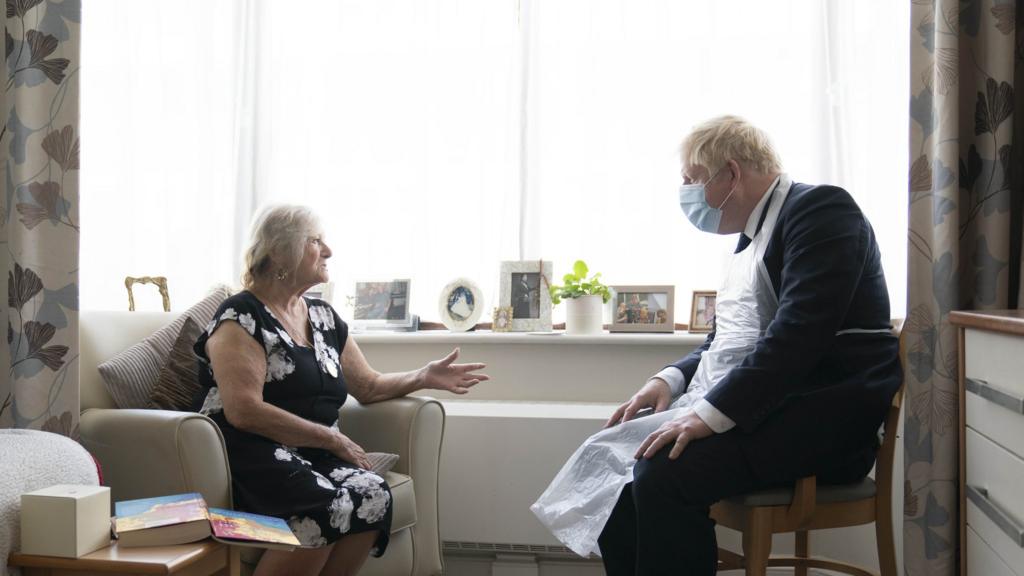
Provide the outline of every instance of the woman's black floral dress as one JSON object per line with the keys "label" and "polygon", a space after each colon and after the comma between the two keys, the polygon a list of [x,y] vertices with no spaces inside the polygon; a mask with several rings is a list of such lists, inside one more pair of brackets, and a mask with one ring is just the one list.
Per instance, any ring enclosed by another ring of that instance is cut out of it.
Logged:
{"label": "woman's black floral dress", "polygon": [[236,429],[225,419],[219,393],[205,349],[207,340],[224,321],[236,322],[266,350],[267,369],[263,393],[264,401],[308,420],[337,427],[338,410],[348,397],[339,357],[348,337],[348,327],[328,304],[320,300],[307,298],[314,348],[308,348],[295,343],[272,312],[250,292],[244,291],[225,300],[193,349],[200,358],[200,381],[205,387],[196,402],[198,411],[214,420],[223,432],[232,475],[234,503],[238,509],[286,519],[304,546],[318,547],[332,543],[347,534],[376,530],[381,531],[372,554],[380,557],[387,545],[392,513],[391,490],[380,476],[344,461],[323,449],[287,447],[265,437]]}

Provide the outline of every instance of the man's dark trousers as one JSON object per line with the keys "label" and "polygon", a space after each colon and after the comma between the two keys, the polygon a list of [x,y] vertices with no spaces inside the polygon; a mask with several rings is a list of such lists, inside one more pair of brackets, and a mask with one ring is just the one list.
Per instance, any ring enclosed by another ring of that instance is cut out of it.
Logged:
{"label": "man's dark trousers", "polygon": [[[709,518],[709,507],[721,499],[764,488],[789,485],[798,478],[816,474],[820,483],[845,483],[858,481],[871,470],[877,446],[877,425],[866,425],[865,421],[882,421],[855,413],[841,403],[823,405],[796,398],[750,433],[736,429],[691,442],[675,461],[667,458],[671,445],[665,447],[651,459],[640,459],[634,469],[634,481],[625,487],[599,539],[599,546],[608,576],[697,576],[712,575],[716,573],[717,551],[713,520]],[[809,421],[814,423],[810,430],[794,430],[791,423]]]}

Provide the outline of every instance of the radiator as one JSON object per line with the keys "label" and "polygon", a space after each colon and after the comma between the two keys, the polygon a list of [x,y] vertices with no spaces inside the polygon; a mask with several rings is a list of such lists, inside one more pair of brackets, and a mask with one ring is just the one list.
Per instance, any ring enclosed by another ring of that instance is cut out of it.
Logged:
{"label": "radiator", "polygon": [[441,537],[446,551],[517,552],[549,556],[577,556],[560,544],[535,517],[529,509],[582,441],[601,428],[617,405],[608,403],[581,403],[449,400],[444,402],[447,418],[441,460],[439,499],[439,516]]}

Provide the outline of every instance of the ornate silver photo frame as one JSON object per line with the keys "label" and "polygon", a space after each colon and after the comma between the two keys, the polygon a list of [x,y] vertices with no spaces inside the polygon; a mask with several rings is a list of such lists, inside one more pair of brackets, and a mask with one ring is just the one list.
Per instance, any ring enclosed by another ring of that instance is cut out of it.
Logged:
{"label": "ornate silver photo frame", "polygon": [[535,260],[537,261],[502,261],[499,287],[499,307],[512,307],[511,331],[521,331],[551,332],[552,328],[551,314],[552,308],[549,287],[554,265],[549,261]]}

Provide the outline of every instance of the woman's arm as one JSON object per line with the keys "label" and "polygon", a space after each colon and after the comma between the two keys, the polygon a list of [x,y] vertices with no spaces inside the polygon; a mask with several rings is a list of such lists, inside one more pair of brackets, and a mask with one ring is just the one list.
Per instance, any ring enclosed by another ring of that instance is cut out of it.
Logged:
{"label": "woman's arm", "polygon": [[287,446],[326,449],[346,461],[368,469],[369,464],[362,449],[337,430],[305,419],[263,401],[263,388],[266,376],[266,355],[260,345],[236,322],[224,322],[208,340],[206,347],[222,401],[225,417],[232,426],[246,432],[260,435]]}
{"label": "woman's arm", "polygon": [[469,388],[482,381],[489,380],[488,375],[472,373],[487,366],[481,363],[455,364],[460,351],[456,349],[444,358],[430,362],[425,366],[413,371],[381,374],[371,367],[353,338],[349,336],[341,357],[343,371],[351,394],[363,405],[403,396],[421,389],[446,390],[456,394],[466,394]]}

